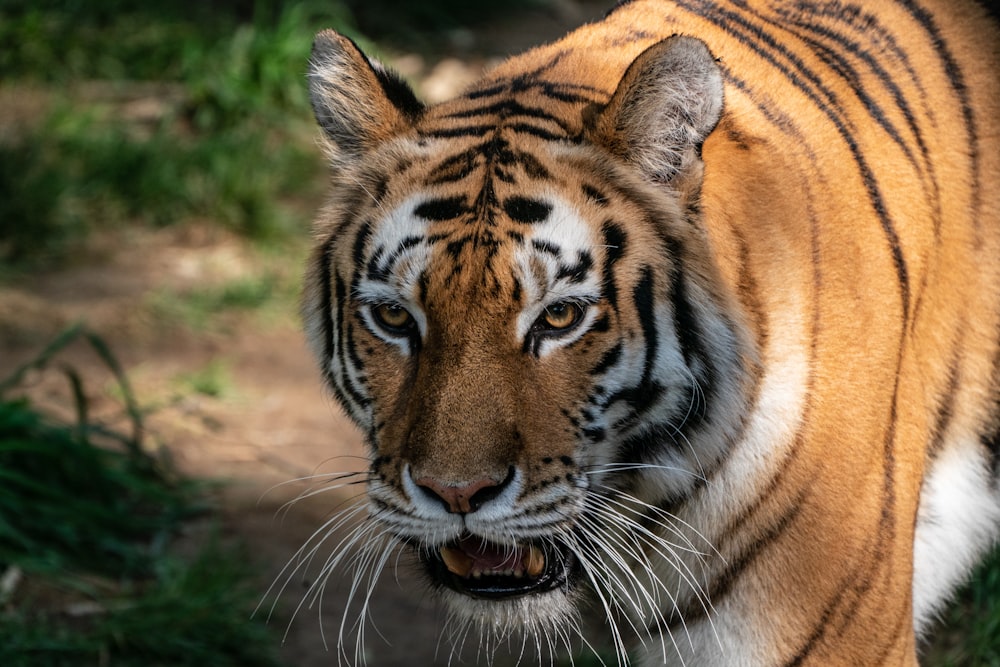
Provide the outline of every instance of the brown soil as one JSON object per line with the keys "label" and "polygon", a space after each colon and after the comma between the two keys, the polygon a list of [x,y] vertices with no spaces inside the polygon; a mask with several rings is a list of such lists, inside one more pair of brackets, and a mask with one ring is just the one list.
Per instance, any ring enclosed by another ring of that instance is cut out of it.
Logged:
{"label": "brown soil", "polygon": [[[147,443],[162,448],[186,475],[229,480],[220,495],[223,532],[246,543],[262,571],[259,583],[262,596],[302,544],[350,497],[361,491],[329,491],[285,508],[285,503],[313,487],[305,478],[318,473],[364,468],[362,438],[324,391],[298,325],[293,298],[267,312],[224,313],[201,330],[169,318],[154,306],[158,294],[176,293],[256,275],[266,260],[239,240],[205,226],[192,225],[161,231],[131,231],[98,241],[74,262],[6,280],[0,287],[0,378],[34,355],[67,324],[80,320],[105,339],[125,366],[140,402],[152,411],[147,420]],[[445,615],[403,562],[383,576],[371,603],[375,626],[366,628],[368,665],[387,666],[449,664],[449,652],[444,641],[438,646]],[[433,65],[415,56],[400,57],[397,67],[422,80],[425,97],[443,98],[498,53],[517,52],[598,14],[604,3],[554,2],[559,10],[511,20],[511,25],[474,36],[470,69],[450,59]],[[294,578],[278,600],[272,625],[288,633],[278,654],[285,664],[303,667],[337,664],[336,643],[349,576],[331,578],[320,609],[307,607],[290,623],[291,612],[304,596],[303,578]],[[105,365],[84,345],[75,344],[59,358],[82,373],[95,417],[113,421],[120,412]],[[50,410],[67,412],[71,404],[62,374],[52,371],[32,378],[30,390],[34,400]],[[191,389],[184,380],[216,361],[229,373],[218,396],[208,396]],[[284,270],[295,276],[302,271],[302,252],[294,252]],[[466,664],[480,663],[473,646],[466,656]],[[353,634],[348,649],[353,656]]]}

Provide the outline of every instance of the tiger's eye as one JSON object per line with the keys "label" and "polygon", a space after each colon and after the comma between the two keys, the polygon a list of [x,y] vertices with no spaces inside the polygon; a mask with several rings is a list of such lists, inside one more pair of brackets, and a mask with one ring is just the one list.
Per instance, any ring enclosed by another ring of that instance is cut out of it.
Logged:
{"label": "tiger's eye", "polygon": [[385,329],[391,332],[396,333],[402,332],[408,329],[414,324],[414,320],[408,311],[397,304],[381,304],[373,308],[372,312],[377,323]]}
{"label": "tiger's eye", "polygon": [[563,330],[572,327],[578,320],[581,314],[581,310],[579,306],[573,303],[561,302],[547,307],[543,315],[543,321],[547,328],[554,330]]}

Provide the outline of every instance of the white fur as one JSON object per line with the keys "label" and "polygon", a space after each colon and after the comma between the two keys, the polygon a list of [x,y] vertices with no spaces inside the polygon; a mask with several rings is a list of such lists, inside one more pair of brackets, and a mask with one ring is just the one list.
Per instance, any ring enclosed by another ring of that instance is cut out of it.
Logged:
{"label": "white fur", "polygon": [[[421,335],[425,335],[427,328],[426,316],[417,298],[418,284],[421,271],[429,264],[432,252],[430,244],[424,242],[409,247],[396,254],[395,267],[389,282],[373,281],[362,275],[354,296],[361,301],[372,304],[385,303],[395,303],[405,308],[415,320]],[[410,197],[380,220],[376,226],[364,259],[366,264],[379,248],[384,248],[393,254],[405,238],[417,236],[427,237],[429,222],[413,214],[414,209],[427,198],[424,194]],[[409,346],[406,340],[399,340],[384,333],[371,319],[367,310],[364,314],[371,330],[399,348],[405,354],[409,354]]]}
{"label": "white fur", "polygon": [[[523,340],[531,326],[548,306],[561,301],[596,302],[601,296],[600,271],[592,270],[583,282],[575,283],[566,278],[557,278],[559,263],[549,254],[533,247],[531,241],[550,243],[560,249],[564,263],[574,262],[579,251],[591,251],[597,243],[594,231],[569,204],[556,197],[542,197],[553,207],[547,219],[531,225],[524,242],[515,253],[515,269],[523,286],[526,305],[516,320],[516,334],[519,340]],[[557,337],[544,341],[539,350],[539,356],[544,356],[557,348],[570,344],[585,333],[597,314],[591,308],[585,315],[585,319],[570,335]]]}
{"label": "white fur", "polygon": [[922,490],[914,546],[914,573],[913,596],[914,626],[918,634],[925,630],[948,599],[1000,533],[1000,493],[992,488],[986,453],[974,435],[966,435],[951,445],[946,444],[926,475]]}
{"label": "white fur", "polygon": [[[762,362],[767,371],[761,379],[760,392],[742,439],[734,445],[721,470],[683,517],[692,525],[720,528],[729,524],[729,520],[744,510],[744,505],[756,497],[757,491],[776,475],[790,452],[804,415],[809,377],[808,331],[794,313],[799,311],[803,295],[790,290],[783,296],[788,308],[772,310],[773,332],[767,348],[761,352]],[[738,604],[738,598],[730,596],[712,614],[685,626],[678,636],[667,639],[665,654],[660,646],[644,646],[641,665],[711,665],[715,667],[746,666],[764,663],[773,644],[767,619],[738,608],[726,608]],[[656,562],[655,575],[670,586],[681,586],[680,574],[669,562]],[[688,567],[696,571],[705,564],[709,570],[725,567],[726,554],[715,554],[707,561],[698,562],[688,555]],[[706,534],[703,539],[714,545],[723,543],[720,534]],[[694,662],[693,647],[697,647],[698,662]]]}

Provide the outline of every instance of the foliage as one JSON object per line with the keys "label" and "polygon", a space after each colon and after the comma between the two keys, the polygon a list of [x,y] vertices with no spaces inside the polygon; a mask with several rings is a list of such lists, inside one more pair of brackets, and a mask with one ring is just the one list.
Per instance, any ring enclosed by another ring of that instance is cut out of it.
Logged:
{"label": "foliage", "polygon": [[[42,417],[24,400],[3,400],[0,407],[0,561],[27,569],[58,573],[76,565],[104,575],[140,576],[148,574],[167,535],[192,509],[184,493],[155,472],[154,462],[145,457],[138,459],[129,454],[95,447],[86,436]],[[144,542],[148,548],[137,548],[136,541]]]}
{"label": "foliage", "polygon": [[215,398],[219,398],[232,392],[232,380],[228,363],[219,359],[213,359],[203,367],[190,373],[181,374],[176,380],[188,391],[204,396]]}
{"label": "foliage", "polygon": [[[336,27],[353,33],[350,13],[339,0],[308,0],[304,2],[283,2],[279,0],[235,0],[207,3],[193,3],[182,0],[163,0],[154,4],[143,0],[103,0],[99,2],[81,2],[77,0],[0,0],[0,39],[6,46],[0,53],[0,81],[26,78],[61,83],[90,79],[129,81],[157,80],[182,82],[205,75],[209,79],[227,68],[240,75],[240,80],[220,82],[257,100],[273,95],[275,86],[284,91],[298,86],[299,80],[285,78],[295,61],[308,53],[315,26]],[[231,57],[243,60],[239,63],[227,62]],[[296,74],[301,79],[302,67]]]}
{"label": "foliage", "polygon": [[[0,589],[0,664],[11,667],[73,666],[83,664],[269,667],[275,664],[267,649],[276,645],[261,625],[248,620],[256,594],[245,555],[212,542],[190,560],[173,555],[169,545],[183,523],[206,511],[200,493],[203,487],[181,479],[143,448],[141,416],[121,367],[100,338],[78,326],[67,331],[35,359],[0,382],[0,575],[14,574],[26,581],[19,590]],[[26,376],[52,365],[58,352],[80,338],[88,342],[116,375],[131,427],[129,434],[90,421],[81,379],[70,367],[63,367],[77,402],[78,423],[68,426],[40,413],[25,398],[14,395]]]}
{"label": "foliage", "polygon": [[935,630],[923,662],[928,667],[958,667],[966,665],[980,667],[1000,667],[1000,546],[976,570],[970,581],[958,594],[954,603],[944,612],[942,627]]}
{"label": "foliage", "polygon": [[[494,20],[508,16],[522,9],[545,7],[552,4],[552,0],[508,0],[504,2],[469,2],[465,0],[435,0],[423,2],[400,2],[396,0],[344,0],[364,34],[383,43],[389,43],[430,53],[440,53],[447,50],[450,45],[449,35],[472,26],[485,25]],[[614,2],[609,0],[608,7],[613,6]]]}
{"label": "foliage", "polygon": [[[164,225],[191,218],[213,220],[250,237],[265,240],[301,233],[306,224],[302,211],[286,204],[294,197],[318,201],[324,177],[308,105],[304,75],[314,32],[330,26],[357,37],[353,16],[356,12],[370,29],[404,44],[431,50],[448,41],[440,36],[462,25],[486,20],[511,7],[451,0],[422,3],[348,0],[233,0],[211,3],[121,1],[87,3],[74,0],[0,1],[0,81],[47,91],[45,109],[26,131],[0,132],[0,259],[18,262],[59,258],[71,253],[95,230],[135,223]],[[152,118],[136,120],[128,109],[138,85],[145,83],[160,86],[139,100],[153,107]],[[544,0],[516,0],[525,7]],[[95,88],[95,80],[110,85]]]}
{"label": "foliage", "polygon": [[4,239],[0,252],[15,261],[42,252],[58,254],[72,248],[92,230],[138,220],[159,226],[192,217],[207,217],[251,237],[262,239],[281,234],[288,224],[282,217],[279,198],[304,189],[310,173],[320,171],[313,156],[247,124],[189,139],[178,138],[171,127],[160,127],[150,138],[132,138],[124,129],[86,118],[71,117],[65,110],[54,115],[45,126],[16,145],[0,146],[0,239]]}
{"label": "foliage", "polygon": [[[197,3],[153,4],[120,0],[99,8],[69,1],[0,4],[0,41],[12,47],[0,51],[0,81],[45,88],[48,113],[27,130],[0,140],[0,257],[14,261],[66,254],[96,229],[136,222],[162,225],[189,218],[212,219],[255,239],[301,233],[305,220],[287,203],[292,197],[317,196],[323,177],[307,102],[304,72],[316,25],[351,29],[346,12],[338,3],[257,3],[251,8],[237,6],[213,12]],[[152,108],[151,117],[137,120],[128,108],[135,95]],[[141,81],[159,86],[148,93],[135,92]],[[97,78],[113,84],[95,88]]]}
{"label": "foliage", "polygon": [[[276,320],[285,322],[294,308],[289,305],[297,303],[300,277],[297,272],[291,274],[286,268],[301,266],[302,262],[296,251],[293,259],[273,260],[284,262],[283,270],[271,270],[263,269],[256,275],[239,278],[216,285],[203,285],[188,290],[158,289],[148,297],[148,306],[158,320],[175,326],[179,324],[198,332],[227,331],[232,322],[227,314],[254,312],[258,324]],[[271,261],[262,253],[257,261],[264,265]]]}
{"label": "foliage", "polygon": [[57,610],[42,611],[25,604],[12,614],[0,615],[0,663],[8,667],[73,667],[86,664],[112,664],[118,667],[148,667],[152,665],[169,665],[173,667],[272,667],[277,664],[270,650],[277,642],[263,625],[249,620],[249,611],[256,594],[247,583],[250,573],[245,554],[210,544],[191,563],[163,557],[158,563],[153,577],[132,589],[121,587],[114,597],[98,598],[92,615],[81,618],[68,617]]}

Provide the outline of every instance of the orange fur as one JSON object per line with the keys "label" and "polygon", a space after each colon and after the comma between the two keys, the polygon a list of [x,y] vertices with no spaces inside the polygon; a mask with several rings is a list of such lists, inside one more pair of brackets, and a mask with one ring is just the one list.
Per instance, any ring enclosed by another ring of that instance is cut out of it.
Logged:
{"label": "orange fur", "polygon": [[[595,495],[611,495],[624,508],[647,502],[677,520],[671,529],[700,554],[631,542],[642,524],[613,524],[597,543],[624,554],[599,564],[588,586],[627,600],[603,609],[651,635],[636,655],[645,664],[916,665],[916,635],[961,576],[964,564],[914,600],[914,543],[942,541],[929,526],[947,516],[947,492],[923,493],[934,474],[961,470],[985,510],[964,548],[971,560],[997,535],[1000,398],[1000,52],[997,29],[972,2],[884,3],[678,2],[634,0],[562,39],[504,62],[454,101],[423,109],[345,39],[331,32],[319,35],[311,74],[316,112],[327,133],[334,176],[331,201],[319,217],[304,305],[310,337],[331,387],[371,440],[373,515],[430,554],[468,534],[511,548],[582,529]],[[457,612],[498,624],[524,619],[530,632],[573,617],[580,583],[572,578],[562,587],[486,602],[443,591]],[[413,325],[405,334],[383,330],[367,309],[382,301],[411,310]],[[556,304],[580,310],[579,332],[547,331],[537,315]],[[640,462],[672,469],[623,472],[613,466]],[[653,591],[656,603],[630,599],[629,586]],[[482,509],[455,513],[485,487]],[[611,367],[621,388],[616,396],[603,384]],[[633,576],[619,591],[611,579]],[[653,437],[641,426],[658,420]]]}

